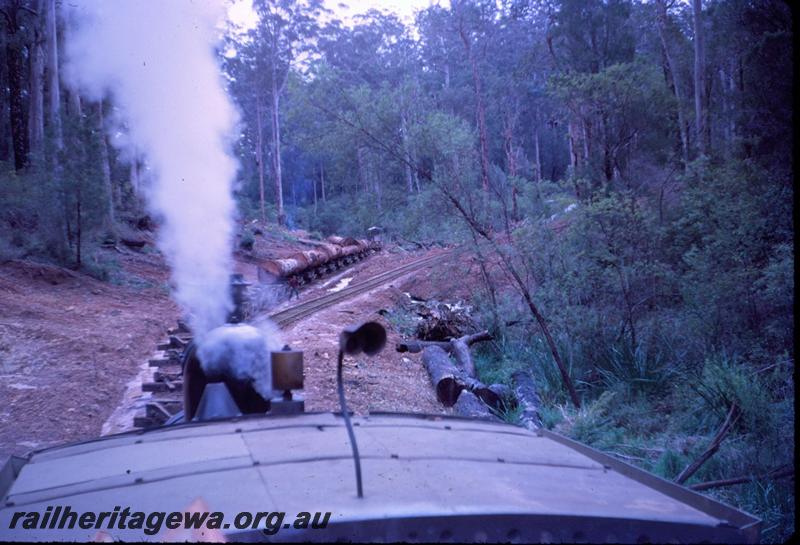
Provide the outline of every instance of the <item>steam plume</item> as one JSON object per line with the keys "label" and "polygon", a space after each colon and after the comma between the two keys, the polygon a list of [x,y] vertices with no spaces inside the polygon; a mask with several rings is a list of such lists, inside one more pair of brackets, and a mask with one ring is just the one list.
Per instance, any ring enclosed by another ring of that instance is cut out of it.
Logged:
{"label": "steam plume", "polygon": [[162,221],[158,242],[172,269],[177,301],[188,313],[194,333],[199,336],[224,322],[231,305],[228,289],[234,207],[231,189],[237,166],[228,150],[237,115],[224,90],[220,69],[214,51],[219,35],[216,25],[225,15],[223,2],[180,0],[80,0],[70,13],[66,43],[66,81],[88,98],[98,100],[109,93],[116,108],[114,124],[127,126],[124,139],[113,139],[114,144],[133,156],[141,152],[152,172],[152,185],[147,191],[149,207]]}

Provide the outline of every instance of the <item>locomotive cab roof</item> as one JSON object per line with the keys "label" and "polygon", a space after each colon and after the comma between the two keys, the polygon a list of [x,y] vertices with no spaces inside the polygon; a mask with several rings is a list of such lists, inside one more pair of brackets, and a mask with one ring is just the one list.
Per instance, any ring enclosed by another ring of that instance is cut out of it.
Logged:
{"label": "locomotive cab roof", "polygon": [[[44,511],[50,505],[69,505],[75,512],[108,511],[119,505],[146,512],[182,511],[200,497],[211,511],[223,512],[227,521],[242,511],[331,512],[326,530],[282,530],[271,538],[279,541],[465,541],[538,542],[542,541],[637,542],[758,542],[760,520],[547,430],[538,433],[507,424],[442,416],[398,414],[373,414],[354,418],[364,474],[364,498],[355,496],[352,454],[340,413],[309,413],[287,416],[259,416],[179,425],[110,436],[33,452],[27,459],[12,458],[3,470],[0,485],[4,502],[0,511],[0,538],[11,540],[91,540],[97,530],[9,529],[10,519],[16,511]],[[259,540],[271,537],[258,530],[224,530],[228,539]],[[145,539],[140,530],[104,530],[117,540]]]}

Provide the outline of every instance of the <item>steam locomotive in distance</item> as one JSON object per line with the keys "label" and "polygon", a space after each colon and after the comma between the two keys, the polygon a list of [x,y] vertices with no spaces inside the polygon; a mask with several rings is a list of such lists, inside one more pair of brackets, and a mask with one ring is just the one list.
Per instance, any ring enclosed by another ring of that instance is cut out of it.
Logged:
{"label": "steam locomotive in distance", "polygon": [[298,285],[305,284],[325,274],[333,272],[362,259],[370,254],[381,249],[381,242],[374,240],[355,239],[350,237],[330,236],[326,241],[317,242],[313,241],[307,241],[315,245],[314,249],[297,252],[288,257],[284,258],[261,261],[258,265],[258,278],[260,282],[268,283],[280,280],[296,279]]}
{"label": "steam locomotive in distance", "polygon": [[[761,520],[545,429],[531,430],[499,422],[438,415],[385,413],[351,416],[346,403],[343,360],[347,355],[364,365],[385,346],[386,332],[379,323],[371,322],[340,332],[336,373],[340,411],[307,413],[296,391],[303,389],[303,353],[287,346],[275,349],[250,323],[227,323],[187,346],[183,354],[184,410],[164,426],[31,452],[27,457],[12,457],[0,471],[0,541],[89,541],[108,540],[197,541],[204,540],[306,542],[453,542],[758,543]],[[138,526],[123,522],[121,513],[140,514]],[[187,529],[189,519],[203,518],[209,524]],[[312,515],[325,523],[296,525]]]}

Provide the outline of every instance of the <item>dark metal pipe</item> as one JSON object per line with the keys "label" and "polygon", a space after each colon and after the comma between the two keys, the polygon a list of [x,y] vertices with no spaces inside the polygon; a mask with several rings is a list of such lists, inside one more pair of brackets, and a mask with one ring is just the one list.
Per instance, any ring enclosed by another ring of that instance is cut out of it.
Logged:
{"label": "dark metal pipe", "polygon": [[338,353],[337,376],[337,388],[340,404],[350,441],[353,453],[355,468],[357,487],[357,494],[359,498],[363,498],[362,479],[361,474],[360,457],[356,440],[352,427],[345,398],[343,383],[343,351],[340,349]]}

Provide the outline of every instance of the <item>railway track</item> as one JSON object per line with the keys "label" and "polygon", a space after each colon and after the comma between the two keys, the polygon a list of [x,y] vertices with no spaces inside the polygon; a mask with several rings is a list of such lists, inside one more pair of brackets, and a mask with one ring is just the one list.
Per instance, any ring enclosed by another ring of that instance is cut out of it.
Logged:
{"label": "railway track", "polygon": [[[152,393],[145,405],[134,417],[134,427],[147,428],[161,425],[182,408],[182,373],[180,358],[183,349],[191,340],[191,334],[185,327],[180,326],[170,330],[168,339],[158,345],[158,351],[149,361],[149,365],[156,368],[153,374],[153,381],[142,383],[142,391]],[[283,310],[269,314],[269,318],[282,328],[342,301],[370,291],[407,274],[437,264],[464,250],[458,249],[416,260],[347,287],[337,292],[318,297]]]}
{"label": "railway track", "polygon": [[352,285],[337,292],[325,295],[269,315],[269,316],[278,326],[283,327],[348,298],[364,293],[411,272],[433,265],[453,255],[451,251],[433,256],[431,256],[414,261],[405,265],[380,274],[361,282]]}

